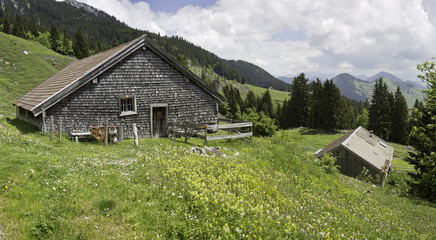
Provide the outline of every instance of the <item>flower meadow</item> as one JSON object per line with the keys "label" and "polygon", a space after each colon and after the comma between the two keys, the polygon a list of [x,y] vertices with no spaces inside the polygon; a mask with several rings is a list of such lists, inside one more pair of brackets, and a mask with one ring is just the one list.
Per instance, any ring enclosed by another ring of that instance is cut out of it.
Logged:
{"label": "flower meadow", "polygon": [[321,161],[302,151],[299,135],[284,130],[269,138],[255,138],[251,141],[246,140],[210,142],[210,147],[216,147],[212,153],[198,154],[191,150],[193,145],[203,146],[201,142],[185,143],[179,138],[175,147],[171,139],[142,139],[136,148],[131,139],[106,147],[97,142],[73,143],[65,138],[61,143],[49,141],[49,137],[34,131],[23,133],[4,121],[0,123],[0,239],[11,239],[432,239],[436,238],[436,208],[432,204],[402,195],[388,187],[378,187],[343,176],[335,171],[327,170]]}

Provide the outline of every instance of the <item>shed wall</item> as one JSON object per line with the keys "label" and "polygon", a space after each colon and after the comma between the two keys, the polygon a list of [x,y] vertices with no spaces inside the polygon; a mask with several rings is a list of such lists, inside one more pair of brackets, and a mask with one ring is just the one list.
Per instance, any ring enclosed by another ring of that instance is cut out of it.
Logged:
{"label": "shed wall", "polygon": [[[379,175],[384,178],[384,173],[379,170],[354,154],[350,152],[346,149],[341,146],[333,151],[333,155],[335,156],[337,165],[341,166],[340,167],[340,172],[345,175],[352,177],[358,177],[362,172],[364,168],[368,169],[369,173],[374,180],[381,178]],[[379,179],[382,180],[384,179]]]}
{"label": "shed wall", "polygon": [[[53,114],[56,127],[62,118],[63,132],[88,132],[92,126],[103,126],[107,119],[110,125],[124,126],[124,137],[133,137],[132,122],[137,124],[139,137],[150,137],[150,112],[151,106],[160,105],[168,105],[168,120],[202,122],[216,122],[218,118],[217,100],[212,96],[192,82],[153,52],[149,50],[139,49],[107,71],[101,74],[96,81],[88,83],[47,111],[45,125],[49,125],[49,116]],[[120,116],[118,101],[118,96],[128,94],[136,96],[137,115]]]}

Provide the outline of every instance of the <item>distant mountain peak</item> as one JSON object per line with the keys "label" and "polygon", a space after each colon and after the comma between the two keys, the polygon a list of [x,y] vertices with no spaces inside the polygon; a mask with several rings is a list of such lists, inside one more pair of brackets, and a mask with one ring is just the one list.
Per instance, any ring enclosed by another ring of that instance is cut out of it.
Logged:
{"label": "distant mountain peak", "polygon": [[371,82],[372,82],[384,77],[392,79],[392,80],[400,82],[404,82],[405,81],[400,78],[399,78],[392,74],[387,72],[382,71],[367,79],[366,81]]}
{"label": "distant mountain peak", "polygon": [[98,16],[100,12],[101,11],[91,6],[81,2],[79,2],[75,0],[64,0],[64,2],[72,6],[77,8],[78,9],[82,9],[90,13],[96,15],[94,16]]}

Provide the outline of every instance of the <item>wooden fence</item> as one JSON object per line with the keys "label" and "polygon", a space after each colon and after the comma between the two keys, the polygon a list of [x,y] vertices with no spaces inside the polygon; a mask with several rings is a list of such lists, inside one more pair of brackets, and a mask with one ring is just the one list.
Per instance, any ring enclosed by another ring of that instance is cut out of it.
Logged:
{"label": "wooden fence", "polygon": [[[199,138],[204,140],[206,145],[208,141],[215,140],[228,139],[247,138],[252,139],[252,122],[248,122],[236,121],[228,119],[219,119],[219,122],[224,122],[228,123],[223,125],[215,124],[198,124],[190,122],[179,123],[175,121],[170,121],[168,125],[169,129],[168,130],[169,136],[170,134],[174,137],[174,141],[177,136],[185,138],[185,142],[191,137]],[[217,135],[216,131],[217,132],[223,131],[227,131],[228,134],[222,135]]]}

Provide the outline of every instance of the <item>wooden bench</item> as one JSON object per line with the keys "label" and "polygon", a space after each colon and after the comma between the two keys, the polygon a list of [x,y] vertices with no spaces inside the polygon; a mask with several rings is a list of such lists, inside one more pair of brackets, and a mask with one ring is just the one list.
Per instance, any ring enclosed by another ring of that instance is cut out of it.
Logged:
{"label": "wooden bench", "polygon": [[74,138],[76,143],[78,143],[80,137],[80,139],[90,139],[92,137],[90,132],[84,132],[82,133],[71,133],[69,134],[71,139]]}

